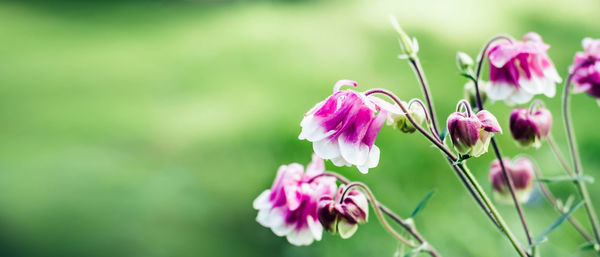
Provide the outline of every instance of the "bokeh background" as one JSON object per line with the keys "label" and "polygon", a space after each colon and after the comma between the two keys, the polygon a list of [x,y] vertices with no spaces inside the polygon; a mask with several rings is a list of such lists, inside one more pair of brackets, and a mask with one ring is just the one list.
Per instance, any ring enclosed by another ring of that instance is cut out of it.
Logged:
{"label": "bokeh background", "polygon": [[[0,2],[0,236],[0,256],[12,256],[393,256],[397,244],[373,217],[348,241],[325,234],[323,240],[307,247],[294,247],[257,223],[251,201],[271,184],[279,165],[294,162],[308,164],[312,150],[310,142],[297,140],[302,113],[329,95],[337,79],[358,80],[360,90],[376,87],[389,88],[405,100],[422,95],[407,62],[396,58],[400,52],[396,36],[388,22],[388,15],[396,15],[407,32],[419,39],[421,60],[432,88],[439,121],[442,125],[462,94],[464,79],[458,76],[454,58],[458,49],[475,56],[487,39],[500,32],[519,38],[528,31],[538,31],[551,47],[549,54],[563,77],[584,36],[600,37],[600,2],[593,0],[554,1],[392,1],[388,0],[298,1],[127,1]],[[405,135],[385,126],[375,143],[382,149],[380,165],[363,176],[354,168],[339,168],[327,163],[327,168],[369,184],[380,200],[405,217],[431,188],[438,190],[416,219],[418,229],[445,256],[516,257],[509,244],[479,210],[439,153],[417,134]],[[595,100],[585,95],[573,96],[574,119],[585,170],[590,175],[600,177],[599,108]],[[541,248],[542,257],[570,257],[583,240],[569,225],[562,225]],[[507,133],[497,137],[506,157],[524,152],[534,157],[546,176],[563,175],[547,144],[537,151],[518,149]],[[539,233],[559,216],[538,196],[524,207],[533,233]],[[554,135],[565,153],[567,148],[557,99],[542,98],[555,114]],[[468,162],[488,192],[487,173],[492,154]],[[501,205],[500,210],[520,239],[525,242],[514,207]],[[509,107],[497,102],[490,106],[506,132]],[[565,198],[575,191],[567,182],[551,185],[558,196]],[[600,204],[600,188],[594,184],[589,187],[597,208]],[[587,226],[583,208],[575,214]]]}

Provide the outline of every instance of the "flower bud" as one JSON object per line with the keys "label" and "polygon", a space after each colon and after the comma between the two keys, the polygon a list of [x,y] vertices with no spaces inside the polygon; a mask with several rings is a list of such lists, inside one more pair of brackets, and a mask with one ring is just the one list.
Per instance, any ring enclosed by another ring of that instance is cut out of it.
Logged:
{"label": "flower bud", "polygon": [[[534,166],[529,158],[521,157],[516,159],[511,164],[510,159],[506,158],[503,159],[503,163],[506,170],[513,183],[517,200],[521,203],[526,203],[529,199],[533,188]],[[490,176],[489,178],[493,188],[495,198],[501,202],[508,203],[512,203],[512,196],[508,187],[508,184],[505,178],[499,160],[494,160],[491,165],[490,170]]]}
{"label": "flower bud", "polygon": [[467,113],[456,112],[450,115],[447,120],[447,126],[449,135],[457,152],[458,152],[462,155],[477,157],[488,151],[487,150],[492,134],[497,132],[501,133],[501,129],[495,117],[489,112],[485,110],[482,110],[475,115]]}
{"label": "flower bud", "polygon": [[471,67],[472,67],[474,63],[472,58],[467,54],[463,52],[457,52],[456,61],[457,61],[457,65],[460,71],[466,71]]}
{"label": "flower bud", "polygon": [[[406,114],[400,113],[391,113],[390,117],[391,117],[394,126],[402,132],[405,133],[412,133],[416,131],[416,127],[413,124],[408,118]],[[425,112],[422,107],[416,104],[411,104],[408,108],[409,113],[413,118],[416,123],[421,124],[426,119]]]}
{"label": "flower bud", "polygon": [[552,123],[552,117],[550,112],[544,108],[540,108],[532,114],[528,109],[522,108],[516,108],[511,112],[509,123],[511,134],[518,144],[524,147],[534,146],[535,148],[539,148],[543,139],[548,136]]}
{"label": "flower bud", "polygon": [[320,222],[327,231],[333,234],[339,233],[342,238],[346,239],[352,236],[356,232],[358,225],[365,223],[368,217],[368,203],[364,194],[357,190],[352,190],[346,194],[345,198],[340,202],[341,195],[345,190],[345,186],[340,186],[335,200],[330,196],[324,196],[320,199],[317,212],[318,218]]}
{"label": "flower bud", "polygon": [[412,41],[410,38],[399,25],[397,20],[394,16],[390,16],[390,21],[392,25],[399,35],[399,43],[401,48],[403,52],[403,54],[399,57],[403,59],[408,58],[415,58],[418,52],[419,48],[416,38],[412,38]]}
{"label": "flower bud", "polygon": [[[463,92],[463,98],[468,100],[469,104],[472,106],[477,106],[477,94],[475,87],[475,83],[472,81],[470,81],[465,84]],[[486,103],[487,97],[487,89],[490,83],[481,81],[479,84],[479,93],[481,97],[482,104]]]}

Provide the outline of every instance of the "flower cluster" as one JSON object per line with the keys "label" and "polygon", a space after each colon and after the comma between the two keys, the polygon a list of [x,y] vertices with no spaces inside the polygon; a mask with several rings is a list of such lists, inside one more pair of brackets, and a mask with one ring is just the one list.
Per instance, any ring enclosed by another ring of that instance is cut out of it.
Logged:
{"label": "flower cluster", "polygon": [[[408,59],[420,79],[427,104],[416,98],[406,103],[386,89],[373,89],[363,92],[348,89],[342,90],[343,86],[359,86],[354,80],[340,80],[334,85],[332,94],[309,110],[300,122],[301,130],[298,138],[312,143],[314,152],[312,161],[306,168],[296,163],[281,166],[271,187],[258,196],[252,205],[258,212],[256,220],[279,236],[285,236],[292,245],[307,245],[322,238],[323,229],[347,239],[356,232],[359,224],[367,222],[370,202],[383,226],[400,241],[412,248],[411,253],[427,252],[432,256],[439,256],[415,229],[414,223],[405,221],[378,202],[370,188],[360,182],[351,182],[337,173],[325,171],[325,160],[329,160],[336,166],[355,166],[363,175],[379,164],[380,150],[375,143],[378,133],[386,123],[405,133],[413,133],[417,131],[442,152],[480,207],[487,213],[494,225],[502,230],[521,257],[535,256],[533,243],[520,204],[528,201],[532,193],[534,178],[538,173],[532,160],[526,157],[502,158],[498,145],[494,137],[496,133],[503,133],[497,117],[483,107],[486,97],[495,101],[502,100],[508,105],[528,103],[536,95],[555,96],[556,85],[561,79],[547,53],[548,47],[537,33],[527,33],[520,42],[505,36],[495,37],[486,44],[476,63],[465,53],[457,53],[457,65],[463,76],[470,79],[463,90],[466,99],[460,100],[456,110],[447,117],[445,130],[438,131],[433,105],[418,57],[418,45],[416,39],[409,37],[392,18],[392,23],[398,33],[402,50],[401,59]],[[567,108],[564,108],[565,123],[575,171],[570,168],[551,138],[552,115],[540,100],[535,100],[529,108],[514,108],[508,120],[511,135],[520,146],[540,148],[544,139],[548,141],[569,176],[566,180],[575,181],[583,198],[589,197],[585,187],[576,175],[581,175]],[[466,165],[467,158],[479,157],[486,153],[491,143],[497,158],[490,166],[489,181],[497,201],[515,204],[531,247],[527,249],[519,244],[484,191]],[[600,99],[600,41],[587,38],[583,42],[584,51],[576,54],[564,92],[567,97],[570,83],[575,83],[575,92],[583,92]],[[401,225],[412,238],[408,240],[387,223],[382,211]],[[489,62],[489,83],[480,79],[480,71],[486,55]],[[595,223],[593,208],[587,208],[590,220],[596,231],[600,231],[600,224]],[[575,221],[569,219],[588,241],[593,242]],[[389,97],[393,104],[373,95],[377,93]],[[554,201],[550,201],[564,216],[566,211]],[[544,184],[539,184],[545,193],[549,191]],[[424,205],[422,200],[413,215]],[[426,120],[425,128],[421,124]]]}

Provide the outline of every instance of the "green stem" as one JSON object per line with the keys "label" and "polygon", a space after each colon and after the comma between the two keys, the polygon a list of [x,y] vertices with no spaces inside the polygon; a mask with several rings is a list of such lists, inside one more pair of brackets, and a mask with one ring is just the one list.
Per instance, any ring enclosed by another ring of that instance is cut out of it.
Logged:
{"label": "green stem", "polygon": [[484,202],[488,207],[490,211],[498,223],[498,224],[513,246],[520,256],[525,257],[529,256],[521,246],[504,221],[495,207],[492,203],[487,195],[475,178],[468,168],[464,163],[458,165],[463,171],[467,178],[474,186],[477,192],[481,197]]}
{"label": "green stem", "polygon": [[[583,174],[580,157],[577,149],[575,137],[572,127],[569,110],[569,91],[573,74],[580,68],[578,66],[568,77],[565,83],[563,94],[563,118],[567,135],[571,155],[574,165],[574,173],[578,176],[582,176]],[[579,180],[575,180],[575,184],[578,186],[579,190],[578,190],[585,203],[587,213],[594,232],[597,244],[600,244],[600,225],[587,189],[584,181]]]}

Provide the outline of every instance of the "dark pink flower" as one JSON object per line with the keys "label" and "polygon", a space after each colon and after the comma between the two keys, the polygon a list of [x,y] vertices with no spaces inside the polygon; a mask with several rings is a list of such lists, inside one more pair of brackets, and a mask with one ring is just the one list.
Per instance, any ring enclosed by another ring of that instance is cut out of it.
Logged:
{"label": "dark pink flower", "polygon": [[569,68],[571,73],[573,73],[572,82],[575,83],[575,92],[587,92],[591,97],[600,98],[600,39],[585,38],[582,43],[585,52],[578,52],[575,56],[573,65]]}
{"label": "dark pink flower", "polygon": [[515,108],[510,115],[509,124],[511,133],[513,137],[521,146],[526,147],[533,146],[537,148],[541,145],[542,139],[548,136],[552,123],[552,115],[546,108],[540,108],[533,113],[530,113],[529,109],[523,108]]}
{"label": "dark pink flower", "polygon": [[453,143],[455,149],[462,155],[468,155],[476,158],[486,152],[491,139],[492,133],[501,132],[501,128],[496,119],[491,113],[486,110],[482,110],[475,115],[469,113],[455,112],[450,115],[447,120],[447,125],[449,136]]}
{"label": "dark pink flower", "polygon": [[321,240],[323,227],[318,220],[317,212],[318,202],[321,197],[334,194],[336,189],[335,178],[329,177],[319,177],[308,183],[310,179],[324,171],[324,163],[322,159],[313,154],[313,160],[307,167],[305,173],[302,165],[295,163],[281,166],[278,171],[276,178],[271,188],[265,191],[254,200],[253,207],[259,211],[258,215],[256,219],[260,224],[271,229],[277,236],[286,236],[288,241],[292,244],[297,245],[309,245],[315,240]]}
{"label": "dark pink flower", "polygon": [[509,105],[526,103],[532,99],[534,95],[543,94],[549,97],[554,97],[556,90],[555,84],[562,81],[546,52],[549,48],[537,33],[531,32],[525,35],[522,41],[511,42],[507,41],[502,41],[491,48],[488,52],[488,56],[490,67],[490,85],[488,89],[488,97],[493,100],[504,100]]}
{"label": "dark pink flower", "polygon": [[368,202],[364,194],[358,190],[350,190],[340,203],[341,196],[345,189],[344,185],[340,186],[335,198],[330,195],[323,196],[319,201],[318,214],[319,220],[326,230],[333,234],[339,233],[341,237],[345,239],[351,237],[356,232],[358,225],[364,223],[368,218]]}
{"label": "dark pink flower", "polygon": [[[529,158],[521,157],[516,159],[511,163],[510,159],[504,157],[503,161],[505,168],[514,185],[515,193],[518,201],[523,203],[529,200],[533,188],[534,166]],[[512,203],[512,197],[509,190],[507,182],[503,174],[499,161],[497,159],[492,162],[490,169],[490,174],[489,178],[492,185],[495,197],[501,202]]]}
{"label": "dark pink flower", "polygon": [[314,152],[323,159],[329,159],[337,166],[348,166],[355,165],[363,173],[367,173],[369,168],[377,166],[379,160],[380,150],[374,143],[380,129],[389,117],[391,111],[397,107],[374,96],[367,96],[363,93],[349,89],[340,91],[341,86],[348,85],[357,86],[357,82],[346,80],[340,80],[334,87],[334,93],[324,101],[319,103],[306,113],[301,123],[302,130],[299,136],[301,140],[305,139],[313,143]]}

